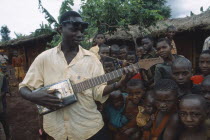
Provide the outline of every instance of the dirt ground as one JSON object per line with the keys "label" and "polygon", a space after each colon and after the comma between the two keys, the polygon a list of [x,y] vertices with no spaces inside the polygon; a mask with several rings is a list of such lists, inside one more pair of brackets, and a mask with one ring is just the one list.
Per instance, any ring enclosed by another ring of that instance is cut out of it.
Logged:
{"label": "dirt ground", "polygon": [[7,95],[7,114],[8,120],[10,127],[12,138],[12,140],[38,140],[39,138],[38,139],[39,122],[37,110],[35,105],[30,102],[23,99],[18,92],[18,85],[16,80],[14,77],[14,71],[12,71],[10,82],[10,90],[12,95],[11,96]]}

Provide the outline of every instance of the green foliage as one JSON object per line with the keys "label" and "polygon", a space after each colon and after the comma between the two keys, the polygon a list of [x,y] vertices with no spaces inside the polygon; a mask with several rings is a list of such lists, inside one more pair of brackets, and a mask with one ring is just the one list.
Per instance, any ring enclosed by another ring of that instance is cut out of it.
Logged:
{"label": "green foliage", "polygon": [[40,24],[40,28],[36,29],[35,32],[32,33],[33,36],[38,36],[44,34],[51,34],[52,32],[56,32],[51,26],[50,24],[42,24],[44,23]]}
{"label": "green foliage", "polygon": [[4,26],[2,26],[0,31],[2,39],[1,41],[3,42],[6,41],[10,40],[12,38],[9,37],[10,31],[6,25]]}
{"label": "green foliage", "polygon": [[200,12],[204,12],[203,6],[200,8]]}
{"label": "green foliage", "polygon": [[[81,12],[80,12],[84,18],[84,20],[90,23],[90,27],[88,31],[88,34],[93,36],[94,33],[89,31],[101,32],[103,33],[107,32],[111,34],[115,32],[118,28],[122,28],[124,30],[128,30],[128,25],[138,25],[142,28],[148,27],[155,24],[157,21],[165,19],[170,17],[171,10],[169,7],[165,6],[166,0],[82,0]],[[96,27],[96,30],[91,29]]]}
{"label": "green foliage", "polygon": [[45,18],[48,22],[50,26],[53,24],[54,24],[54,27],[58,27],[58,25],[59,25],[55,19],[43,6],[41,0],[38,0],[39,4],[39,7],[38,7],[41,11],[44,15],[45,13]]}
{"label": "green foliage", "polygon": [[59,15],[58,20],[59,21],[61,15],[66,12],[72,10],[71,6],[75,5],[74,4],[74,1],[72,0],[64,0],[62,3],[61,7],[59,11]]}
{"label": "green foliage", "polygon": [[18,33],[14,32],[14,33],[16,37],[16,39],[22,38],[27,36],[21,33]]}

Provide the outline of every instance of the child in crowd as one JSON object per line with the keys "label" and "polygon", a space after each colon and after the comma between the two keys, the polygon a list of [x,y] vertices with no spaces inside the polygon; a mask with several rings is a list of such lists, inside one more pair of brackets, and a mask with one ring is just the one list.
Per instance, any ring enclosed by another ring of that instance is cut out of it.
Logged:
{"label": "child in crowd", "polygon": [[90,48],[90,51],[94,53],[94,55],[95,53],[97,57],[100,58],[99,53],[100,48],[104,45],[105,45],[106,39],[104,34],[99,33],[97,34],[96,34],[93,40],[93,46],[94,47]]}
{"label": "child in crowd", "polygon": [[[144,53],[141,58],[144,59],[156,58],[157,56],[156,49],[155,51],[154,44],[154,39],[150,36],[146,36],[142,38],[141,43],[144,49]],[[155,67],[156,66],[154,66],[152,67],[148,70],[141,70],[141,74],[145,84],[147,88],[152,87],[154,84]]]}
{"label": "child in crowd", "polygon": [[140,60],[142,57],[144,53],[144,47],[142,46],[137,46],[136,48],[136,52],[137,60]]}
{"label": "child in crowd", "polygon": [[128,46],[127,45],[124,45],[120,46],[120,48],[119,57],[117,57],[121,60],[125,60],[127,57],[128,50]]}
{"label": "child in crowd", "polygon": [[141,129],[142,133],[143,131],[142,139],[145,140],[149,139],[150,134],[150,130],[152,126],[152,122],[154,118],[155,108],[154,103],[155,99],[154,101],[154,95],[153,91],[148,91],[143,97],[143,102],[142,106],[137,107],[139,108],[139,112],[136,118],[137,124]]}
{"label": "child in crowd", "polygon": [[195,84],[201,84],[205,76],[209,75],[210,73],[210,50],[206,50],[204,51],[200,54],[199,61],[199,68],[201,72],[201,75],[196,75],[192,77],[192,81],[193,80]]}
{"label": "child in crowd", "polygon": [[179,114],[181,121],[184,125],[184,129],[182,130],[180,135],[179,140],[208,140],[207,135],[207,130],[205,126],[205,121],[207,117],[207,108],[205,99],[200,95],[193,94],[189,94],[189,95],[184,96],[181,100],[179,104]]}
{"label": "child in crowd", "polygon": [[136,57],[135,52],[131,51],[130,50],[127,54],[126,60],[127,60],[128,65],[133,64],[137,63],[136,62]]}
{"label": "child in crowd", "polygon": [[123,113],[125,109],[125,104],[126,99],[125,99],[127,95],[126,94],[122,94],[121,91],[117,90],[118,91],[113,91],[110,95],[110,102],[106,105],[105,110],[106,117],[108,121],[108,125],[111,131],[115,133],[113,134],[117,133],[118,129],[122,128],[128,121],[128,120],[124,114]]}
{"label": "child in crowd", "polygon": [[120,50],[119,45],[113,44],[112,46],[111,44],[110,52],[110,56],[113,57],[113,62],[116,70],[117,69],[118,69],[122,67],[122,61],[118,60],[119,56],[119,54]]}
{"label": "child in crowd", "polygon": [[173,39],[175,35],[177,30],[175,26],[171,25],[173,26],[169,26],[167,29],[166,36],[167,40],[168,38],[170,42],[172,47],[171,52],[173,54],[177,54],[177,50],[176,45]]}
{"label": "child in crowd", "polygon": [[103,61],[103,65],[105,73],[108,73],[114,71],[115,69],[113,61],[111,58],[104,58]]}
{"label": "child in crowd", "polygon": [[210,75],[209,75],[205,77],[201,85],[201,88],[202,92],[201,92],[203,97],[206,99],[207,107],[207,113],[208,117],[205,123],[208,130],[206,131],[208,131],[207,135],[208,133],[208,138],[210,138]]}
{"label": "child in crowd", "polygon": [[138,113],[138,106],[140,105],[142,96],[143,96],[145,92],[145,88],[142,81],[138,79],[131,79],[127,84],[127,88],[128,96],[126,99],[126,104],[124,114],[128,120],[128,123],[124,125],[121,129],[120,133],[117,134],[116,137],[117,140],[121,140],[140,139],[140,132],[137,125],[136,121],[136,117]]}
{"label": "child in crowd", "polygon": [[172,79],[171,74],[172,73],[171,68],[172,62],[176,59],[182,57],[175,54],[172,54],[171,51],[172,47],[170,42],[169,40],[165,38],[162,38],[158,40],[156,46],[157,52],[159,56],[163,58],[164,62],[165,63],[159,64],[157,64],[155,70],[155,75],[154,79],[155,83],[161,79]]}
{"label": "child in crowd", "polygon": [[179,122],[177,110],[178,93],[177,89],[178,89],[177,83],[172,80],[168,79],[162,79],[155,83],[154,91],[155,105],[157,109],[157,111],[155,114],[155,115],[151,131],[150,139],[153,140],[177,140],[178,132],[180,124]]}
{"label": "child in crowd", "polygon": [[192,72],[192,64],[187,58],[181,57],[177,59],[172,63],[172,76],[174,81],[178,84],[179,88],[179,97],[180,97],[187,94],[200,94],[200,86],[196,85],[193,84],[191,80]]}

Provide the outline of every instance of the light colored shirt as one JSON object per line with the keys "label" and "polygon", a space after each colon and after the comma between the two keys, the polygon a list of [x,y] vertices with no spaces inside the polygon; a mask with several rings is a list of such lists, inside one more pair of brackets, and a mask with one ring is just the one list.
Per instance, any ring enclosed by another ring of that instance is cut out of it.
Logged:
{"label": "light colored shirt", "polygon": [[[107,83],[104,84],[96,86],[93,88],[89,89],[77,94],[78,102],[64,108],[51,113],[47,114],[43,116],[43,126],[45,131],[56,140],[66,140],[68,136],[68,140],[84,140],[89,138],[96,134],[104,125],[101,114],[97,109],[95,102],[95,100],[103,103],[107,100],[108,96],[103,96],[103,91]],[[42,53],[36,58],[30,67],[22,83],[20,83],[19,88],[27,86],[32,90],[64,80],[70,78],[72,84],[75,84],[90,78],[105,74],[102,65],[95,55],[89,51],[79,47],[79,51],[73,60],[68,64],[62,51],[61,50],[61,44],[56,47]]]}
{"label": "light colored shirt", "polygon": [[203,52],[205,50],[209,50],[210,48],[210,35],[207,39],[206,37],[205,43],[204,41]]}
{"label": "light colored shirt", "polygon": [[97,45],[95,46],[89,49],[91,50],[88,50],[95,54],[98,58],[99,60],[101,58],[99,54],[99,46]]}

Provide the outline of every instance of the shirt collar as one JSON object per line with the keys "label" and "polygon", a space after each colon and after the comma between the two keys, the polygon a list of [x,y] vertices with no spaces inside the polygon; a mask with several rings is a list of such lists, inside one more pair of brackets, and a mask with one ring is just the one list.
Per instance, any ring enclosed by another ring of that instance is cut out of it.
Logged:
{"label": "shirt collar", "polygon": [[[83,48],[79,45],[79,50],[78,54],[79,56],[83,56],[92,55],[92,53],[87,50]],[[57,53],[62,52],[61,47],[61,43],[59,43],[57,47]]]}

